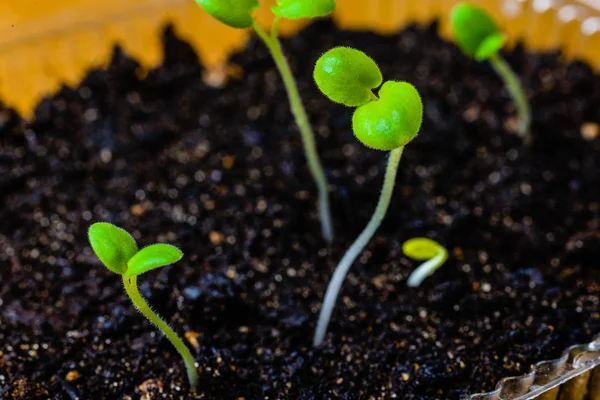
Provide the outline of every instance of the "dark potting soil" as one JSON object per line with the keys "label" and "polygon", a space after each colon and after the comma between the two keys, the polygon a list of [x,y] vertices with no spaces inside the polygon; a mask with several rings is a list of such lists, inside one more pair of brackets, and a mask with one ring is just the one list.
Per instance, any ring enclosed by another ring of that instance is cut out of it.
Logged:
{"label": "dark potting soil", "polygon": [[[78,88],[66,88],[40,103],[31,124],[4,108],[0,114],[0,399],[376,399],[459,399],[461,395],[492,389],[500,378],[526,373],[533,362],[555,357],[572,344],[587,342],[600,331],[599,297],[600,293],[600,139],[592,139],[600,119],[600,78],[582,63],[564,63],[558,53],[528,54],[521,47],[506,55],[529,91],[533,110],[533,145],[527,149],[513,132],[516,125],[513,104],[490,66],[469,60],[455,46],[440,39],[433,28],[410,28],[394,36],[338,31],[330,21],[320,21],[284,43],[317,135],[318,147],[331,184],[336,240],[330,247],[321,239],[313,184],[280,79],[264,46],[255,40],[230,60],[237,75],[223,88],[210,87],[194,52],[169,29],[165,35],[165,64],[147,74],[117,48],[108,69],[91,71]],[[405,150],[388,216],[347,277],[323,348],[313,349],[310,343],[323,296],[336,263],[375,210],[387,154],[365,148],[353,138],[350,126],[352,110],[331,103],[318,92],[312,81],[312,65],[321,53],[338,44],[361,48],[379,62],[385,78],[414,82],[425,100],[425,117],[421,134]],[[110,221],[134,233],[141,246],[158,241],[178,245],[186,255],[180,263],[141,276],[141,293],[186,339],[199,365],[200,385],[198,394],[189,393],[182,362],[168,341],[134,310],[117,277],[101,265],[89,248],[86,231],[93,221]],[[428,236],[444,244],[452,254],[447,263],[418,289],[407,288],[406,279],[417,264],[402,255],[401,242],[415,236]]]}

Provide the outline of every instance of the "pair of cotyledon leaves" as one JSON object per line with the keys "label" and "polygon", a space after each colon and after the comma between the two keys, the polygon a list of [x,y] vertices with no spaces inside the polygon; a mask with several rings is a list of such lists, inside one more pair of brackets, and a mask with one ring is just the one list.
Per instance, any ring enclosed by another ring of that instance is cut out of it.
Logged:
{"label": "pair of cotyledon leaves", "polygon": [[[321,91],[333,101],[352,107],[357,107],[352,120],[353,130],[358,140],[369,147],[381,150],[393,150],[410,142],[418,133],[422,122],[423,106],[419,94],[410,83],[389,81],[382,85],[377,99],[371,90],[380,86],[383,80],[381,72],[373,60],[360,51],[340,46],[327,52],[317,62],[314,73],[315,82]],[[505,42],[505,37],[499,30],[492,18],[482,8],[463,2],[452,9],[451,20],[457,43],[466,54],[479,61],[488,59],[499,51]]]}
{"label": "pair of cotyledon leaves", "polygon": [[[196,0],[198,4],[208,12],[213,17],[227,25],[237,28],[247,28],[252,26],[254,21],[252,14],[259,6],[258,0]],[[280,17],[290,19],[314,18],[324,16],[332,13],[335,8],[335,4],[334,0],[278,0],[277,4],[271,8],[273,13]]]}
{"label": "pair of cotyledon leaves", "polygon": [[412,85],[406,82],[387,81],[381,87],[376,98],[372,91],[383,83],[383,77],[375,61],[359,50],[345,47],[338,47],[328,51],[317,61],[314,72],[314,78],[317,85],[322,92],[333,101],[352,107],[357,107],[352,118],[353,131],[358,140],[370,148],[389,151],[405,145],[417,135],[422,123],[423,113],[423,106],[420,95]]}
{"label": "pair of cotyledon leaves", "polygon": [[451,13],[451,22],[455,38],[457,43],[466,54],[479,61],[487,60],[501,49],[505,42],[505,35],[501,33],[493,19],[482,9],[474,5],[467,3],[461,3],[454,7]]}
{"label": "pair of cotyledon leaves", "polygon": [[138,251],[137,245],[133,237],[126,231],[111,224],[102,222],[93,224],[89,229],[88,234],[90,243],[94,251],[103,264],[110,270],[115,273],[122,275],[126,278],[132,278],[153,269],[177,262],[183,257],[182,252],[176,247],[166,244],[156,244],[150,245]]}

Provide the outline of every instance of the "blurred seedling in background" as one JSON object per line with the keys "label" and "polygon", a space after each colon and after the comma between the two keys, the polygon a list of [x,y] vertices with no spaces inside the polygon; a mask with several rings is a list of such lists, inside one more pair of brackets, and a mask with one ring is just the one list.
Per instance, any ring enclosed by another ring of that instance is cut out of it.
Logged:
{"label": "blurred seedling in background", "polygon": [[457,44],[462,49],[464,53],[478,61],[489,61],[493,67],[503,80],[516,105],[520,120],[518,132],[527,145],[530,140],[531,111],[527,96],[517,76],[506,61],[498,54],[506,39],[504,34],[500,32],[495,22],[483,9],[468,3],[462,3],[455,6],[451,13],[451,22]]}
{"label": "blurred seedling in background", "polygon": [[418,287],[426,278],[430,276],[445,263],[448,258],[448,251],[440,244],[430,239],[421,237],[408,240],[403,244],[402,249],[405,255],[412,259],[424,262],[411,273],[406,284],[410,287]]}
{"label": "blurred seedling in background", "polygon": [[133,237],[124,230],[108,223],[99,222],[94,224],[89,228],[88,235],[91,246],[98,258],[108,269],[117,274],[121,275],[126,292],[137,309],[152,323],[163,332],[179,353],[184,361],[190,386],[195,389],[199,380],[193,356],[183,342],[166,322],[154,312],[141,295],[137,286],[137,277],[147,271],[171,264],[180,260],[183,255],[181,251],[175,247],[167,244],[156,244],[150,245],[138,251],[137,245]]}
{"label": "blurred seedling in background", "polygon": [[380,88],[377,97],[372,90],[380,86],[383,80],[382,75],[376,63],[361,51],[344,47],[338,47],[328,51],[317,61],[314,72],[314,79],[320,90],[332,101],[356,108],[352,120],[352,128],[357,139],[367,147],[390,152],[382,190],[375,211],[366,227],[347,251],[336,268],[327,289],[314,338],[314,345],[319,346],[324,339],[341,286],[351,265],[362,251],[380,225],[387,211],[393,191],[398,167],[405,145],[415,138],[421,127],[423,115],[423,106],[421,98],[415,87],[406,82],[387,81]]}
{"label": "blurred seedling in background", "polygon": [[270,32],[266,32],[256,21],[253,14],[260,6],[258,0],[195,0],[199,5],[212,16],[225,24],[235,28],[253,28],[269,50],[282,77],[288,96],[292,112],[300,131],[309,168],[317,186],[319,198],[319,213],[323,237],[330,243],[334,236],[329,202],[328,183],[316,148],[315,137],[299,94],[297,86],[289,65],[283,53],[278,36],[278,28],[280,20],[284,18],[291,20],[322,17],[331,14],[335,8],[335,0],[279,0],[272,10],[275,15]]}

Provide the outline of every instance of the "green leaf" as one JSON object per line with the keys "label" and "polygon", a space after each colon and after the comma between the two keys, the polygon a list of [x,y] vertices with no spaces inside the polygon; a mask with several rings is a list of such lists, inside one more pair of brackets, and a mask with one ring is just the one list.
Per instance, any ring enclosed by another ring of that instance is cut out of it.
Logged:
{"label": "green leaf", "polygon": [[93,250],[102,263],[111,271],[118,274],[123,274],[126,268],[128,261],[137,253],[137,246],[133,237],[124,230],[108,223],[101,222],[92,224],[88,231],[88,238]]}
{"label": "green leaf", "polygon": [[183,253],[177,248],[171,245],[165,244],[153,244],[142,249],[129,260],[126,271],[123,275],[127,278],[137,276],[150,270],[174,263],[178,261],[183,257]]}
{"label": "green leaf", "polygon": [[403,253],[412,259],[421,261],[430,259],[435,257],[442,252],[446,252],[447,253],[445,249],[442,245],[431,239],[423,237],[416,237],[418,238],[413,238],[403,243],[402,247]]}
{"label": "green leaf", "polygon": [[316,18],[331,14],[334,10],[336,5],[334,0],[278,0],[277,5],[272,7],[272,11],[278,16],[289,19]]}
{"label": "green leaf", "polygon": [[406,82],[386,81],[379,92],[380,99],[358,107],[354,114],[352,122],[354,133],[358,140],[368,147],[379,150],[389,151],[405,145],[417,136],[421,126],[423,115],[423,106],[421,98],[415,87]]}
{"label": "green leaf", "polygon": [[500,50],[505,42],[505,37],[499,30],[496,24],[491,17],[482,9],[469,3],[462,3],[455,6],[451,13],[451,23],[457,43],[466,54],[479,61],[485,60]]}
{"label": "green leaf", "polygon": [[247,28],[252,26],[254,21],[252,14],[259,6],[258,0],[195,0],[208,14],[227,25],[236,28]]}
{"label": "green leaf", "polygon": [[474,57],[477,61],[481,61],[489,59],[493,55],[498,53],[498,52],[503,46],[505,42],[505,37],[502,33],[497,33],[489,36],[482,42],[477,51]]}
{"label": "green leaf", "polygon": [[412,272],[407,281],[408,287],[418,287],[429,276],[442,266],[448,258],[448,251],[440,244],[430,239],[422,237],[418,237],[409,240],[404,243],[402,247],[403,252],[409,257],[416,260],[425,261]]}
{"label": "green leaf", "polygon": [[359,50],[345,47],[337,47],[328,51],[320,57],[315,66],[314,75],[315,82],[321,91],[332,101],[352,107],[356,107],[367,103],[373,99],[372,89],[381,85],[383,79],[380,71],[375,61]]}

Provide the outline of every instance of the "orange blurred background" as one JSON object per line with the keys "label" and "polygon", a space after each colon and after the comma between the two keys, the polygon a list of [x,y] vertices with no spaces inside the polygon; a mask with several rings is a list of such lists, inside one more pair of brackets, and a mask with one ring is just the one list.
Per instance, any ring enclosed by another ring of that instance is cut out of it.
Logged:
{"label": "orange blurred background", "polygon": [[[179,34],[194,45],[203,63],[212,68],[218,68],[226,59],[228,53],[244,45],[248,32],[229,28],[207,16],[192,0],[4,0],[0,14],[0,100],[29,117],[32,109],[42,96],[52,93],[63,84],[76,85],[90,67],[103,65],[108,61],[114,43],[120,43],[127,53],[140,60],[147,69],[161,63],[162,51],[160,34],[165,22],[173,22]],[[595,0],[480,0],[474,2],[482,5],[495,15],[513,42],[517,38],[524,38],[529,46],[536,49],[563,48],[567,56],[584,58],[600,69],[600,4]],[[447,35],[448,27],[445,18],[456,0],[338,0],[334,19],[343,28],[372,29],[388,34],[412,22],[426,23],[440,17],[442,33]],[[269,6],[275,0],[266,0],[257,15],[261,23],[268,25],[271,17]],[[283,32],[288,34],[303,24],[287,22],[281,25]]]}

